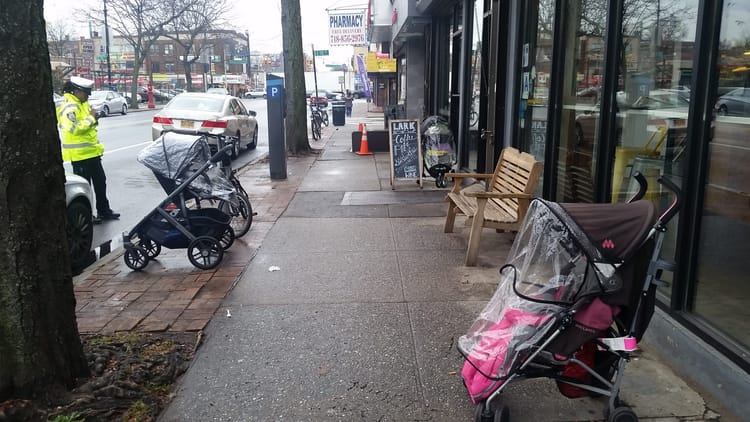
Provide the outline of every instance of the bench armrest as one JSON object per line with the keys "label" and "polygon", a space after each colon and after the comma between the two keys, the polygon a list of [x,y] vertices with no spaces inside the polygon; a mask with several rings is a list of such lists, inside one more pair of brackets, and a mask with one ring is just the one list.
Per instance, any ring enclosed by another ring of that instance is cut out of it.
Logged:
{"label": "bench armrest", "polygon": [[494,176],[492,175],[494,174],[471,173],[446,173],[445,176],[450,178],[457,179],[469,178],[482,179],[488,179]]}
{"label": "bench armrest", "polygon": [[486,199],[501,199],[512,198],[525,199],[529,199],[533,196],[531,194],[519,193],[505,193],[493,192],[477,191],[472,192],[464,192],[464,196]]}

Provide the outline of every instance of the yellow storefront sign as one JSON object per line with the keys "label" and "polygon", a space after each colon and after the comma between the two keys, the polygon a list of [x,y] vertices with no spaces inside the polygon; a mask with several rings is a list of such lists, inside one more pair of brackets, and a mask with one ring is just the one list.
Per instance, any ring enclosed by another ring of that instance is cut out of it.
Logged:
{"label": "yellow storefront sign", "polygon": [[381,58],[377,57],[375,52],[368,52],[366,60],[366,69],[368,73],[377,73],[396,72],[396,58]]}

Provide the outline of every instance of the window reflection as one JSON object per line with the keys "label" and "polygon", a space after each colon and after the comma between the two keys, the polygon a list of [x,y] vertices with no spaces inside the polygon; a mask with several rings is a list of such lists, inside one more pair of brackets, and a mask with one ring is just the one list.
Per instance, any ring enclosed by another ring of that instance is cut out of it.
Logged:
{"label": "window reflection", "polygon": [[750,348],[750,328],[746,322],[750,315],[750,286],[747,282],[747,258],[750,254],[748,243],[750,236],[750,168],[747,164],[750,160],[750,100],[748,90],[750,86],[750,49],[746,32],[737,22],[750,22],[750,8],[742,2],[725,2],[722,19],[718,61],[719,67],[712,137],[709,141],[709,158],[700,236],[698,268],[695,294],[692,304],[692,310],[723,332],[730,338]]}
{"label": "window reflection", "polygon": [[569,2],[565,19],[566,36],[564,50],[563,104],[560,142],[558,153],[556,200],[563,202],[594,202],[595,177],[594,173],[596,152],[598,148],[598,134],[601,87],[604,76],[605,43],[604,36],[607,19],[606,2],[589,2],[581,0]]}

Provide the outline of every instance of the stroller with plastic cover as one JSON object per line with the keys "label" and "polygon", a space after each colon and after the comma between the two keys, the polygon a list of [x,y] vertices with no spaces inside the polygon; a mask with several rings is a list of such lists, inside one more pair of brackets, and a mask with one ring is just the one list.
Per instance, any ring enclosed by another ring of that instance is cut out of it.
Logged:
{"label": "stroller with plastic cover", "polygon": [[421,124],[424,167],[428,174],[436,180],[436,186],[442,188],[447,186],[447,181],[444,175],[451,171],[456,163],[455,144],[453,135],[445,119],[439,116],[429,116]]}
{"label": "stroller with plastic cover", "polygon": [[151,169],[168,196],[163,200],[128,232],[123,233],[124,261],[132,270],[140,270],[160,254],[162,246],[171,249],[187,249],[188,260],[197,268],[208,269],[216,267],[222,260],[224,251],[233,243],[235,235],[230,223],[232,217],[218,208],[189,208],[185,201],[194,200],[196,204],[205,199],[216,199],[237,205],[236,190],[218,163],[226,158],[232,147],[228,144],[212,156],[210,147],[204,136],[185,135],[167,132],[141,151],[138,157],[139,162]]}
{"label": "stroller with plastic cover", "polygon": [[659,258],[667,222],[677,213],[680,203],[680,191],[670,180],[658,179],[672,194],[672,202],[658,218],[653,202],[641,200],[647,189],[645,178],[637,173],[640,190],[627,204],[563,204],[534,199],[510,251],[507,262],[500,270],[501,278],[496,292],[465,335],[459,338],[457,347],[465,359],[461,374],[471,400],[476,406],[475,421],[509,421],[509,408],[499,403],[499,396],[509,383],[524,379],[545,377],[555,380],[561,393],[568,397],[605,396],[609,399],[605,415],[608,421],[637,421],[636,413],[619,399],[620,386],[626,364],[649,324],[654,308],[656,287],[664,282],[660,280],[662,271],[673,271],[675,265]]}

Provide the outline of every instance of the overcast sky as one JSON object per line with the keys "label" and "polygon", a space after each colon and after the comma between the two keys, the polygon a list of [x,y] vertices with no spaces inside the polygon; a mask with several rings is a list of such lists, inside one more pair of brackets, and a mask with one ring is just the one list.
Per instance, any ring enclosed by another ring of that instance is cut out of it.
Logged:
{"label": "overcast sky", "polygon": [[[232,5],[229,17],[235,27],[231,28],[242,32],[249,31],[251,50],[266,53],[279,53],[282,49],[281,6],[279,0],[227,0]],[[311,54],[312,44],[318,50],[328,49],[331,55],[324,61],[328,63],[346,63],[351,56],[353,50],[348,47],[328,47],[328,12],[347,11],[353,9],[367,10],[367,0],[300,0],[303,32],[303,47],[306,54]],[[49,23],[71,16],[72,11],[83,6],[103,8],[103,0],[45,0],[45,18]],[[88,26],[75,23],[70,25],[81,30],[80,36],[88,36]]]}

